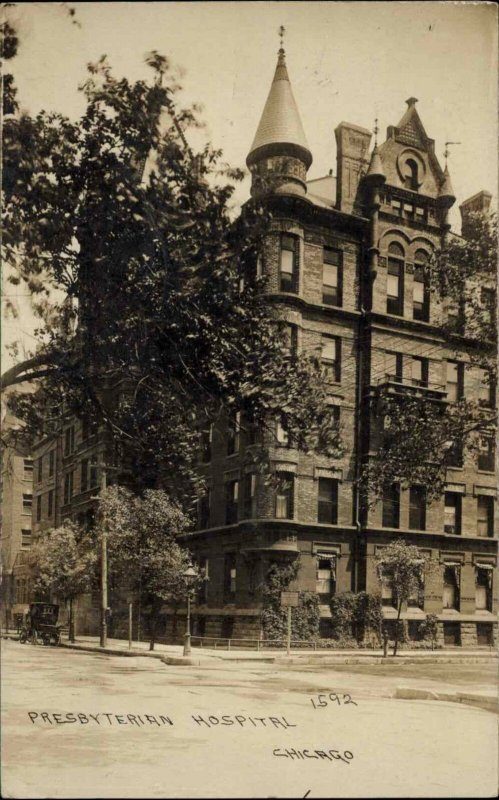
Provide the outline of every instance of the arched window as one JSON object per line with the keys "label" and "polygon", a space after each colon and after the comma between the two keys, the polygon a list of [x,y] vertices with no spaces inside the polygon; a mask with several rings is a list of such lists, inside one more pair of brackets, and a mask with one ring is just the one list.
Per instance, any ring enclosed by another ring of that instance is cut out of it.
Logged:
{"label": "arched window", "polygon": [[387,281],[387,313],[399,316],[403,316],[403,294],[404,272],[404,251],[401,245],[393,241],[389,246],[388,250]]}
{"label": "arched window", "polygon": [[428,255],[426,251],[418,249],[415,254],[414,278],[413,291],[413,318],[416,320],[429,321],[429,307],[430,295],[428,283],[427,272]]}
{"label": "arched window", "polygon": [[412,190],[417,191],[419,186],[418,177],[418,166],[417,162],[413,159],[409,159],[405,162],[404,179],[405,187]]}

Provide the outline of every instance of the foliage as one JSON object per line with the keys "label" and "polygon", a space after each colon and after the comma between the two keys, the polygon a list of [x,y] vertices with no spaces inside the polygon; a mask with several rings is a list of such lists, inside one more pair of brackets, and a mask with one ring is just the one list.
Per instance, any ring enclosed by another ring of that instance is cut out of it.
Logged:
{"label": "foliage", "polygon": [[[300,567],[300,561],[296,560],[288,564],[280,564],[274,563],[270,565],[262,589],[263,606],[261,615],[264,639],[286,639],[287,633],[287,611],[281,607],[281,592],[287,590],[292,581],[296,580]],[[315,593],[303,591],[299,593],[299,606],[292,609],[291,616],[292,640],[310,641],[318,636],[319,628],[319,599]]]}
{"label": "foliage", "polygon": [[393,656],[397,653],[398,644],[401,639],[402,632],[400,621],[402,605],[421,592],[424,586],[425,573],[429,573],[430,567],[428,558],[421,553],[418,547],[407,544],[403,539],[397,539],[381,549],[376,556],[376,564],[380,581],[384,579],[390,580],[394,599],[397,606],[397,618],[394,623],[394,647]]}
{"label": "foliage", "polygon": [[190,562],[189,553],[177,543],[177,538],[186,528],[188,521],[178,505],[162,490],[146,490],[141,498],[124,488],[115,486],[109,488],[102,494],[99,505],[100,523],[107,533],[109,570],[111,581],[139,596],[141,608],[146,611],[151,639],[151,650],[154,646],[157,623],[164,602],[185,601],[188,591],[195,591],[197,582],[189,588],[183,576]]}
{"label": "foliage", "polygon": [[375,456],[363,468],[363,487],[372,507],[382,498],[384,489],[398,482],[403,489],[413,485],[424,486],[427,501],[431,502],[441,497],[446,480],[446,471],[450,465],[452,452],[460,450],[464,459],[467,453],[475,457],[479,451],[480,433],[492,429],[494,414],[492,410],[484,408],[474,400],[463,400],[445,405],[440,400],[430,399],[426,395],[393,394],[387,389],[380,389],[373,405],[373,412],[384,427],[380,446]]}
{"label": "foliage", "polygon": [[201,126],[197,107],[183,107],[177,102],[180,87],[167,59],[154,52],[146,60],[153,73],[152,82],[115,79],[105,58],[90,66],[88,78],[81,88],[88,106],[76,124],[58,113],[18,114],[4,122],[4,219],[3,257],[11,282],[27,286],[40,321],[37,350],[29,360],[12,368],[4,378],[4,384],[41,379],[34,401],[17,398],[14,409],[31,431],[39,431],[43,416],[64,405],[65,412],[97,418],[109,434],[118,460],[124,460],[138,483],[137,489],[165,487],[188,508],[195,492],[199,429],[238,411],[262,427],[279,416],[299,448],[334,452],[339,440],[319,367],[311,356],[293,356],[278,329],[279,311],[266,299],[264,279],[257,278],[255,264],[270,222],[268,213],[251,200],[237,220],[232,220],[230,202],[238,172],[223,167],[220,152],[207,146],[195,155],[185,139],[190,128]]}
{"label": "foliage", "polygon": [[432,645],[435,645],[437,641],[438,631],[438,616],[434,614],[428,614],[425,619],[425,620],[421,622],[418,629],[424,640],[430,641]]}
{"label": "foliage", "polygon": [[366,592],[353,593],[349,592],[343,592],[332,597],[330,603],[332,617],[333,639],[344,642],[344,646],[348,646],[348,642],[357,642],[363,638],[380,640],[380,636],[382,617],[381,598],[377,595],[372,595]]}
{"label": "foliage", "polygon": [[48,530],[31,549],[30,558],[34,565],[33,586],[36,594],[49,594],[64,600],[75,599],[78,595],[89,591],[96,560],[95,549],[91,540],[88,535],[82,533],[75,524],[67,520],[58,528]]}
{"label": "foliage", "polygon": [[73,601],[80,595],[90,591],[95,573],[96,555],[94,544],[88,534],[84,533],[71,521],[67,520],[58,528],[48,530],[31,549],[30,558],[35,596],[54,596],[60,600],[69,601],[70,608],[69,627],[69,638],[74,641],[74,616]]}
{"label": "foliage", "polygon": [[[497,311],[496,304],[497,264],[497,218],[494,214],[472,213],[467,216],[465,237],[449,236],[443,247],[435,253],[429,264],[428,275],[430,286],[446,307],[452,311],[443,322],[443,329],[460,352],[466,351],[471,363],[491,371],[493,383],[497,378]],[[483,296],[483,290],[489,289],[492,293],[488,298]]]}

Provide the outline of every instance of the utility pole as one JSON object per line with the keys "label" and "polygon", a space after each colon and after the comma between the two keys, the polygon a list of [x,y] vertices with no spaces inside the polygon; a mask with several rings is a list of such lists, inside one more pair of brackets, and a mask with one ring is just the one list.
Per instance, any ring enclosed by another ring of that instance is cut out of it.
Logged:
{"label": "utility pole", "polygon": [[[101,514],[101,614],[100,637],[100,647],[107,647],[107,617],[108,597],[107,574],[107,533],[105,516]],[[107,476],[105,466],[101,466],[101,497],[107,486]]]}

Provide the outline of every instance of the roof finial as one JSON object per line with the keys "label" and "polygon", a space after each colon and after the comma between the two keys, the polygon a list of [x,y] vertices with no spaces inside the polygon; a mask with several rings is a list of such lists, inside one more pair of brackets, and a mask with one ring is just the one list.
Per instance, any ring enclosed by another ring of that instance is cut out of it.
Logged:
{"label": "roof finial", "polygon": [[279,28],[280,46],[280,51],[284,52],[284,35],[286,31],[285,27],[282,24]]}
{"label": "roof finial", "polygon": [[378,123],[378,118],[376,117],[374,122],[375,122],[374,128],[373,130],[375,138],[375,147],[377,147],[378,143],[378,134],[379,130]]}
{"label": "roof finial", "polygon": [[450,145],[458,145],[462,144],[460,142],[450,141],[446,141],[445,144],[444,159],[445,157],[445,169],[447,169],[447,164],[448,156],[450,155],[449,146]]}

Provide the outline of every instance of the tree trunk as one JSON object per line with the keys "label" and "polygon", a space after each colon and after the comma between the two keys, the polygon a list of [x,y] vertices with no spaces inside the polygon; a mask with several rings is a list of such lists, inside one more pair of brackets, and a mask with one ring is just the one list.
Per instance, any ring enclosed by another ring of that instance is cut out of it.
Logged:
{"label": "tree trunk", "polygon": [[153,651],[155,645],[159,612],[162,605],[162,601],[153,600],[151,605],[150,622],[150,637],[149,650]]}
{"label": "tree trunk", "polygon": [[397,654],[398,645],[399,639],[399,627],[401,612],[402,605],[402,601],[399,601],[398,606],[398,611],[395,628],[395,636],[393,654],[394,658]]}
{"label": "tree trunk", "polygon": [[68,637],[70,642],[75,643],[75,633],[74,616],[73,599],[69,597],[69,632]]}

